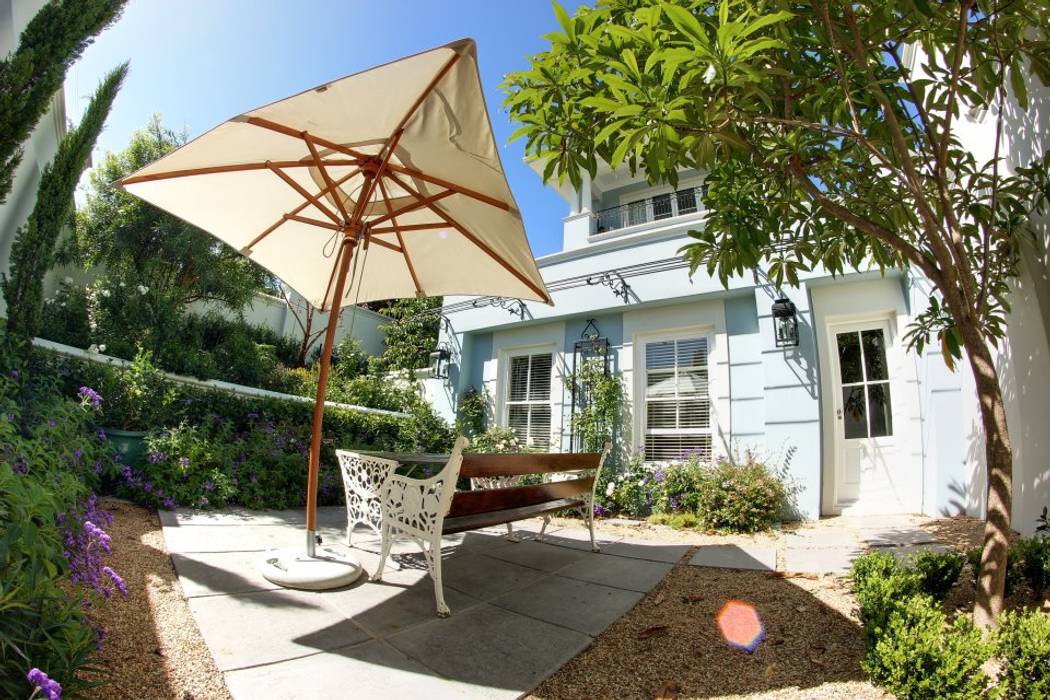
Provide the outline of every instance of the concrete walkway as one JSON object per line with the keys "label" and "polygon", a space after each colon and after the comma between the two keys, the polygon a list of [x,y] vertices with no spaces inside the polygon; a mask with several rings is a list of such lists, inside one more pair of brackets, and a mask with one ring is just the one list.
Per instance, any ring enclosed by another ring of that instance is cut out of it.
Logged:
{"label": "concrete walkway", "polygon": [[872,549],[880,549],[904,559],[925,548],[946,549],[936,538],[918,526],[919,518],[907,515],[888,515],[890,516],[838,517],[804,525],[785,534],[778,543],[752,543],[701,545],[688,563],[696,566],[818,574],[844,574],[848,571],[854,559]]}
{"label": "concrete walkway", "polygon": [[[321,698],[344,697],[515,698],[527,692],[590,644],[593,638],[638,602],[690,549],[690,545],[627,541],[616,535],[600,537],[603,554],[591,554],[586,529],[568,528],[548,531],[547,543],[506,541],[502,528],[449,537],[443,553],[445,597],[454,614],[448,619],[436,618],[432,585],[414,545],[395,546],[397,570],[389,568],[380,584],[363,579],[348,588],[327,592],[307,592],[278,589],[256,571],[265,549],[303,545],[303,512],[226,510],[217,513],[161,512],[165,539],[196,622],[234,698]],[[345,510],[322,507],[318,516],[325,547],[344,548]],[[353,550],[371,574],[378,564],[378,541],[359,532]]]}

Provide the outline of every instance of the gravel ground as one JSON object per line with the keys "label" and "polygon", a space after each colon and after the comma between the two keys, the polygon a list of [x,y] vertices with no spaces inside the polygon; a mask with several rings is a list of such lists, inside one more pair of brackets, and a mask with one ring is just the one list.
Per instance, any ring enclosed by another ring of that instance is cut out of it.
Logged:
{"label": "gravel ground", "polygon": [[192,617],[165,546],[157,514],[148,510],[122,501],[106,500],[102,506],[113,514],[111,533],[113,554],[107,561],[125,580],[129,593],[127,599],[115,596],[98,610],[97,618],[108,632],[101,656],[104,685],[93,691],[88,697],[109,700],[141,699],[224,700],[230,696]]}

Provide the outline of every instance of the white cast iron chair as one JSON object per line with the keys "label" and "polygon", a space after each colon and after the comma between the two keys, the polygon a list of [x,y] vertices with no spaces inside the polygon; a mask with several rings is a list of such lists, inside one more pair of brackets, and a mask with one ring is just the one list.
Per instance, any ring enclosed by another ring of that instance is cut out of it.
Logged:
{"label": "white cast iron chair", "polygon": [[352,538],[355,527],[359,524],[364,524],[373,530],[380,537],[382,520],[379,495],[382,485],[395,472],[399,462],[344,450],[337,450],[336,454],[339,462],[344,487],[348,522],[346,540],[348,546],[352,545]]}
{"label": "white cast iron chair", "polygon": [[394,535],[400,533],[415,541],[423,552],[429,572],[434,584],[437,611],[439,616],[447,617],[451,614],[443,596],[441,568],[441,528],[444,517],[450,508],[462,462],[463,452],[470,442],[464,437],[459,437],[455,443],[446,466],[435,476],[421,480],[394,474],[387,478],[380,490],[381,526],[382,543],[380,560],[373,581],[381,581]]}

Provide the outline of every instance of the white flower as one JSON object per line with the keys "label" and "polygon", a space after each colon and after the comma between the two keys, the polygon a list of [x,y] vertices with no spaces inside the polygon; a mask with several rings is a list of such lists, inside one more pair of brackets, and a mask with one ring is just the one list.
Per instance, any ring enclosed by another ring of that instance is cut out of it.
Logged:
{"label": "white flower", "polygon": [[102,344],[98,346],[98,348],[99,352],[103,352],[105,351],[107,346],[104,344]]}
{"label": "white flower", "polygon": [[61,305],[59,306],[64,308],[66,305],[65,301],[60,304]]}
{"label": "white flower", "polygon": [[71,285],[73,282],[73,278],[69,276],[65,276],[63,280],[63,283],[67,285]]}
{"label": "white flower", "polygon": [[99,351],[99,347],[95,344],[91,344],[87,350],[90,354],[91,353],[97,354]]}
{"label": "white flower", "polygon": [[119,286],[122,288],[126,287],[125,286],[125,284],[122,280],[120,283],[119,281]]}
{"label": "white flower", "polygon": [[110,297],[111,293],[108,289],[104,289],[100,292],[102,296],[107,298]]}
{"label": "white flower", "polygon": [[147,294],[149,290],[149,288],[143,285],[138,285],[137,288],[140,294],[143,295]]}
{"label": "white flower", "polygon": [[606,497],[611,497],[613,494],[615,489],[615,485],[613,482],[609,482],[606,487],[605,492]]}
{"label": "white flower", "polygon": [[704,83],[709,83],[713,81],[716,75],[716,69],[712,63],[705,72],[703,76]]}

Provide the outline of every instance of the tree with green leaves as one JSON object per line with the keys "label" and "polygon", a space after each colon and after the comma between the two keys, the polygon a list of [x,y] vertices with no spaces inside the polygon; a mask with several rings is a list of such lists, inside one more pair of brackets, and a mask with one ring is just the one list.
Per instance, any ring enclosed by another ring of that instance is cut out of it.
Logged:
{"label": "tree with green leaves", "polygon": [[4,203],[11,190],[14,174],[22,158],[22,146],[48,108],[54,95],[62,86],[67,70],[79,57],[95,36],[118,17],[127,0],[49,0],[23,30],[17,49],[0,63],[0,204]]}
{"label": "tree with green leaves", "polygon": [[[914,268],[930,282],[935,292],[929,308],[918,316],[907,338],[917,350],[936,338],[950,367],[965,355],[975,379],[984,434],[988,474],[987,517],[975,620],[992,627],[1002,606],[1012,495],[1012,452],[993,350],[1005,338],[1009,293],[1023,246],[1033,238],[1028,221],[1048,195],[1047,155],[1010,172],[1002,161],[1006,113],[1026,109],[1030,81],[1050,82],[1050,14],[1041,0],[997,0],[844,2],[840,0],[599,0],[596,7],[583,7],[572,17],[556,6],[561,32],[549,35],[550,48],[533,57],[530,68],[509,76],[507,105],[532,155],[546,160],[545,176],[580,181],[583,170],[594,174],[599,160],[645,172],[650,181],[675,181],[681,167],[707,171],[706,222],[683,252],[693,266],[726,281],[753,268],[765,268],[775,284],[798,284],[800,273],[817,269],[839,275],[849,269]],[[957,136],[961,111],[987,110],[994,128],[993,157],[981,163]]]}
{"label": "tree with green leaves", "polygon": [[77,216],[75,234],[61,253],[61,260],[94,269],[96,279],[92,293],[98,323],[103,323],[113,332],[137,340],[151,348],[165,347],[179,327],[177,320],[193,302],[215,302],[240,311],[269,278],[264,270],[202,230],[122,191],[114,183],[184,144],[187,138],[164,127],[157,116],[144,129],[135,133],[126,149],[118,153],[107,153],[90,174],[86,204]]}
{"label": "tree with green leaves", "polygon": [[126,63],[111,71],[102,81],[91,100],[80,125],[64,136],[54,159],[43,171],[34,208],[26,224],[19,231],[12,247],[10,276],[3,276],[2,286],[7,306],[7,332],[26,341],[39,333],[41,322],[43,279],[55,261],[56,246],[63,231],[70,230],[74,212],[74,190],[90,159],[92,150],[127,73]]}
{"label": "tree with green leaves", "polygon": [[442,297],[425,297],[423,298],[407,298],[394,300],[375,310],[393,319],[391,323],[381,324],[380,329],[386,333],[386,352],[379,358],[377,370],[413,370],[427,367],[429,363],[429,354],[436,348],[440,321],[440,315],[435,312],[441,308]]}

